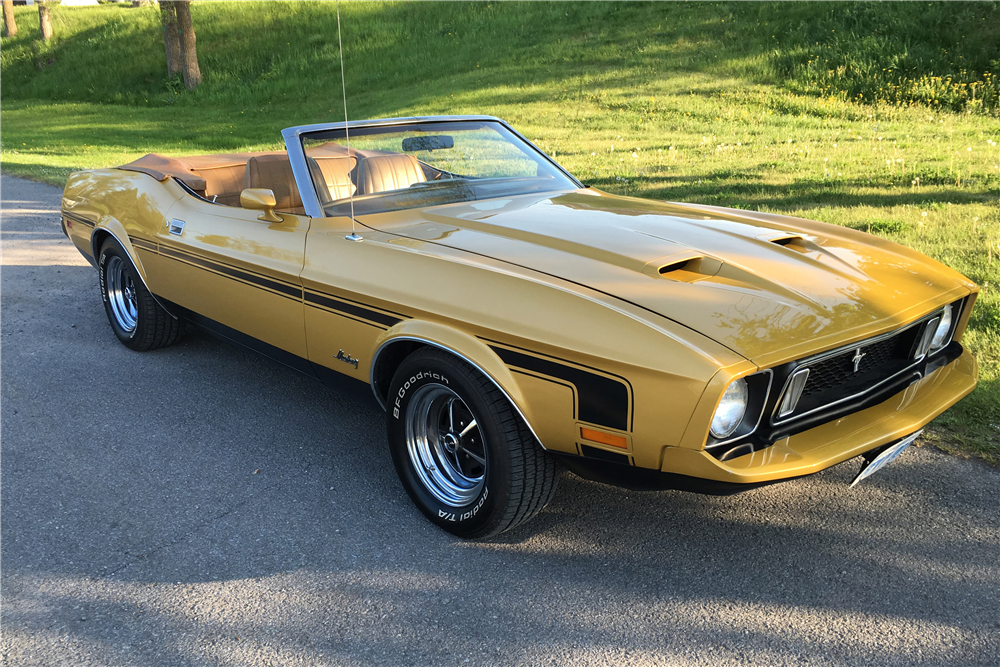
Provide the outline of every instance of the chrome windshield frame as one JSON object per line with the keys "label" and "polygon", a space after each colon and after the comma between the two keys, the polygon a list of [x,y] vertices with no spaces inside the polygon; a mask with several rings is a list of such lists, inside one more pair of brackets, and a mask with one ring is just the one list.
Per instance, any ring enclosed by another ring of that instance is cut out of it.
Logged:
{"label": "chrome windshield frame", "polygon": [[306,215],[312,218],[322,218],[327,217],[309,172],[302,139],[302,135],[325,131],[348,130],[352,131],[363,128],[401,126],[430,123],[463,122],[491,122],[498,123],[536,152],[580,188],[584,187],[580,181],[529,140],[503,120],[492,116],[471,115],[463,116],[438,116],[395,118],[305,125],[286,128],[282,133],[294,178],[300,194]]}

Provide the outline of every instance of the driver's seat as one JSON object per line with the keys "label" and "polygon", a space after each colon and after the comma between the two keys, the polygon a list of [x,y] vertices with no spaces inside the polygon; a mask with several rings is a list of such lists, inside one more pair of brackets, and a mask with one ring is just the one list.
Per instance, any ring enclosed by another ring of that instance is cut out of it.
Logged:
{"label": "driver's seat", "polygon": [[424,171],[416,158],[407,154],[389,154],[372,156],[361,160],[357,168],[357,178],[358,194],[369,194],[409,188],[413,184],[427,181]]}

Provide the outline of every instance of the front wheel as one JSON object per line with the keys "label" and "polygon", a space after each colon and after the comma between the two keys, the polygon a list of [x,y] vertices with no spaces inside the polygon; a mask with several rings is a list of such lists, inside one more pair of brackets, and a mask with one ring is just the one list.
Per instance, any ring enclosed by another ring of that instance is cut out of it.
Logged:
{"label": "front wheel", "polygon": [[108,239],[101,248],[98,263],[102,298],[107,317],[116,336],[125,346],[137,351],[146,351],[172,344],[181,335],[181,323],[169,314],[159,305],[146,288],[132,263],[131,259],[121,246],[113,239]]}
{"label": "front wheel", "polygon": [[390,386],[387,414],[390,451],[398,474],[410,498],[430,520],[451,533],[466,538],[489,537],[520,524],[538,513],[554,495],[559,469],[558,464],[545,453],[500,390],[492,382],[464,361],[437,349],[425,348],[406,358],[397,371]]}

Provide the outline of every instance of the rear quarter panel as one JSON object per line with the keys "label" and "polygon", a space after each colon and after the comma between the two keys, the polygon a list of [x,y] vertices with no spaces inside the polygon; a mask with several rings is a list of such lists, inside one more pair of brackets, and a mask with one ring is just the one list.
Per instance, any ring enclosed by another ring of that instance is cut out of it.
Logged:
{"label": "rear quarter panel", "polygon": [[145,281],[147,277],[143,262],[145,250],[134,248],[129,240],[130,236],[154,237],[157,230],[165,228],[167,221],[166,213],[183,192],[179,189],[172,191],[149,175],[115,169],[99,169],[71,173],[64,190],[62,208],[67,224],[67,233],[70,239],[85,256],[93,260],[106,234],[112,234],[123,244]]}

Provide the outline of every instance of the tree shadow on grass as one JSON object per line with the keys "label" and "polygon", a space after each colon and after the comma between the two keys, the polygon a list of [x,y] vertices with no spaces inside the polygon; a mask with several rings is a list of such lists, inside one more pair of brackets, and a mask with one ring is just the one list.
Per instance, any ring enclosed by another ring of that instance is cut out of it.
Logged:
{"label": "tree shadow on grass", "polygon": [[[867,206],[877,208],[887,208],[897,206],[929,206],[937,204],[990,204],[996,201],[995,192],[937,188],[905,192],[878,192],[879,185],[871,183],[865,179],[838,179],[824,182],[813,179],[794,180],[786,184],[767,183],[760,179],[763,169],[751,170],[717,170],[695,175],[675,176],[637,176],[628,178],[632,188],[642,198],[712,204],[736,205],[740,208],[766,208],[778,210],[805,210],[830,206]],[[585,179],[588,184],[611,191],[619,190],[622,184],[611,177],[594,177]],[[899,186],[880,186],[895,189]]]}

